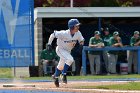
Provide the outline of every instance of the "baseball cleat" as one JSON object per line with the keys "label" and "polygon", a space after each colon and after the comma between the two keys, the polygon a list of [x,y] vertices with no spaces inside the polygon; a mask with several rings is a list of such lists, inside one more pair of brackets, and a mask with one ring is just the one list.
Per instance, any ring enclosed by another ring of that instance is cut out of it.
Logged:
{"label": "baseball cleat", "polygon": [[56,87],[59,87],[59,79],[57,78],[53,75],[52,76],[53,81],[54,79],[54,83]]}
{"label": "baseball cleat", "polygon": [[63,83],[67,84],[67,79],[66,75],[61,75],[61,79]]}
{"label": "baseball cleat", "polygon": [[59,87],[59,82],[58,78],[55,78],[54,83],[56,87]]}

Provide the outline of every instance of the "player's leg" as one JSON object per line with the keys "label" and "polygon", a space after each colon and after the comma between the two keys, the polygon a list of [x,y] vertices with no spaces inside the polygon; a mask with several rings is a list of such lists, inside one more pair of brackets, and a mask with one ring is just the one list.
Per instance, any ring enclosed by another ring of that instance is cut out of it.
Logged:
{"label": "player's leg", "polygon": [[65,65],[64,59],[60,58],[60,60],[57,66],[56,70],[54,74],[55,77],[59,77],[59,74],[60,76],[62,69],[63,71],[64,63]]}
{"label": "player's leg", "polygon": [[90,70],[92,75],[95,75],[94,65],[95,55],[91,54],[88,54],[89,61],[90,65]]}
{"label": "player's leg", "polygon": [[59,63],[57,68],[59,68],[55,71],[58,72],[56,71],[61,72],[58,70],[62,70],[62,76],[61,77],[63,82],[66,83],[67,83],[67,78],[66,77],[67,71],[70,66],[73,62],[74,61],[72,56],[71,56],[70,52],[60,48],[57,48],[56,51],[57,54],[60,58],[61,59],[65,60],[61,63]]}
{"label": "player's leg", "polygon": [[132,72],[132,68],[133,56],[133,51],[127,51],[128,55],[127,54],[128,64],[128,73],[131,74]]}
{"label": "player's leg", "polygon": [[115,55],[110,53],[108,57],[109,57],[109,65],[108,63],[109,68],[109,72],[112,73],[116,73],[116,68],[115,59]]}
{"label": "player's leg", "polygon": [[60,59],[56,68],[54,75],[52,75],[53,80],[54,78],[54,83],[56,87],[59,87],[59,77],[61,73],[62,69],[63,71],[64,63],[65,63],[63,57],[62,58],[61,53],[58,48],[59,47],[56,47],[56,51],[57,55],[61,58]]}
{"label": "player's leg", "polygon": [[54,79],[54,83],[56,87],[59,87],[59,77],[64,66],[64,62],[65,63],[63,59],[61,57],[60,60],[56,68],[54,75],[52,75],[53,79]]}
{"label": "player's leg", "polygon": [[68,68],[69,68],[74,61],[74,60],[70,53],[67,52],[66,55],[68,55],[64,58],[66,58],[65,61],[64,69],[62,71],[62,77],[63,83],[67,83],[67,78],[66,77]]}
{"label": "player's leg", "polygon": [[46,75],[47,73],[47,62],[43,61],[43,71],[44,73],[42,74]]}
{"label": "player's leg", "polygon": [[112,61],[111,68],[111,72],[112,74],[116,74],[116,65],[118,57],[118,55],[112,54]]}
{"label": "player's leg", "polygon": [[138,57],[137,53],[138,55],[137,51],[132,52],[134,53],[133,59],[134,69],[134,73],[137,74],[138,72]]}
{"label": "player's leg", "polygon": [[111,69],[112,57],[110,53],[108,55],[108,60],[109,58],[108,63],[108,75],[110,75],[111,71]]}
{"label": "player's leg", "polygon": [[65,59],[65,63],[64,68],[62,71],[62,74],[65,75],[67,74],[67,71],[68,69],[74,61],[72,56],[69,54],[67,54],[67,59]]}
{"label": "player's leg", "polygon": [[57,47],[56,46],[56,51],[57,55],[61,58],[60,59],[55,72],[54,75],[56,77],[58,77],[63,69],[65,62],[65,57],[62,55],[64,55],[63,51],[64,52],[63,50]]}
{"label": "player's leg", "polygon": [[95,61],[96,65],[96,74],[99,75],[101,71],[100,70],[101,66],[100,61],[100,55],[96,55]]}
{"label": "player's leg", "polygon": [[66,77],[68,68],[69,68],[74,61],[73,57],[71,56],[70,52],[62,49],[58,49],[58,56],[63,59],[64,59],[65,65],[64,63],[64,67],[62,71],[62,79],[63,83],[67,83],[67,78]]}
{"label": "player's leg", "polygon": [[115,68],[115,73],[117,73],[117,71],[116,67],[118,59],[118,55],[116,53],[115,58],[114,66]]}
{"label": "player's leg", "polygon": [[108,65],[108,51],[103,51],[103,59],[105,64],[106,72],[108,73],[109,72]]}

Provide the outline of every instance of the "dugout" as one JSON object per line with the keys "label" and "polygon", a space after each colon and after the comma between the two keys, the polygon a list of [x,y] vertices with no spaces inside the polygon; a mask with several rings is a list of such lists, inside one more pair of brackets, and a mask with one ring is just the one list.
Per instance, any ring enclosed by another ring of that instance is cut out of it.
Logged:
{"label": "dugout", "polygon": [[101,31],[101,27],[109,27],[111,32],[112,32],[115,30],[119,30],[120,34],[123,38],[123,43],[126,45],[130,44],[129,43],[130,36],[132,36],[134,30],[140,30],[139,21],[140,23],[140,11],[139,7],[74,7],[72,8],[68,7],[62,8],[64,7],[38,7],[34,9],[35,32],[35,65],[38,65],[39,59],[39,57],[41,50],[45,48],[45,45],[49,37],[53,30],[60,30],[67,29],[67,21],[71,18],[78,18],[82,24],[80,28],[80,30],[82,33],[86,41],[85,40],[85,45],[88,45],[89,38],[93,35],[94,31],[97,30]]}

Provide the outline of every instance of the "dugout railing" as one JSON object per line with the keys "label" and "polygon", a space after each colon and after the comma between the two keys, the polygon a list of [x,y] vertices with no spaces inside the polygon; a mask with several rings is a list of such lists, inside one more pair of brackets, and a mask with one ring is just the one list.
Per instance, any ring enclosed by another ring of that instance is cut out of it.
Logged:
{"label": "dugout railing", "polygon": [[[123,50],[121,51],[126,50],[137,50],[138,52],[138,54],[139,56],[140,54],[140,47],[132,47],[128,46],[120,47],[115,48],[117,47],[111,47],[97,48],[92,48],[87,46],[83,46],[82,55],[82,74],[85,75],[87,74],[87,70],[86,67],[87,69],[86,65],[87,61],[86,63],[87,55],[86,56],[87,51],[102,51],[109,50],[114,51],[118,51]],[[138,74],[140,74],[140,58],[138,55],[138,69]]]}

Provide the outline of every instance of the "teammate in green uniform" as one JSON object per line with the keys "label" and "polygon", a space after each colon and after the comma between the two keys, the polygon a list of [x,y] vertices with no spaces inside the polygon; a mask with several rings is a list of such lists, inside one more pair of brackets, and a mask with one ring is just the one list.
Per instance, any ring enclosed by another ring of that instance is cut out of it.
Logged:
{"label": "teammate in green uniform", "polygon": [[[101,63],[100,60],[100,56],[102,52],[100,51],[89,51],[88,54],[90,65],[90,70],[92,75],[96,74],[100,74]],[[94,35],[95,33],[94,37],[91,37],[89,43],[89,47],[96,48],[100,48],[104,46],[104,45],[103,41],[100,36],[100,32],[99,31],[95,31]],[[96,72],[95,74],[94,67],[94,62],[96,65]]]}
{"label": "teammate in green uniform", "polygon": [[[134,73],[138,73],[138,66],[137,68],[138,62],[138,58],[137,51],[133,50],[135,51],[130,51],[128,57],[128,73],[131,74],[132,72],[132,64],[134,65],[133,69],[134,67]],[[140,40],[139,31],[135,31],[133,36],[131,37],[130,44],[132,46],[140,46]]]}
{"label": "teammate in green uniform", "polygon": [[58,58],[59,59],[55,51],[48,46],[46,46],[46,50],[45,48],[41,53],[41,61],[43,65],[43,68],[44,74],[47,74],[47,66],[55,66],[56,67],[58,62]]}
{"label": "teammate in green uniform", "polygon": [[[109,69],[109,73],[114,74],[116,74],[116,65],[118,58],[118,52],[116,51],[109,51],[108,57],[109,59],[108,67]],[[113,37],[110,38],[110,46],[115,47],[122,47],[123,45],[121,40],[121,36],[120,38],[118,31],[116,31],[113,33]]]}
{"label": "teammate in green uniform", "polygon": [[[103,31],[104,33],[103,37],[103,41],[105,46],[106,47],[110,45],[109,40],[110,42],[110,37],[112,36],[109,31],[109,28],[105,28]],[[108,64],[109,60],[108,62],[109,58],[108,60],[108,53],[109,55],[108,51],[103,51],[103,58],[105,65],[107,73],[109,72]]]}

